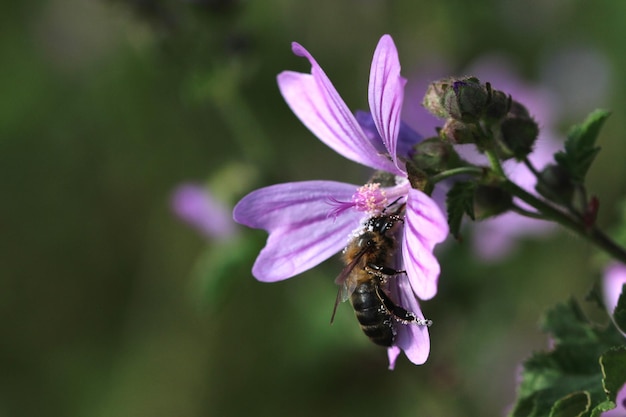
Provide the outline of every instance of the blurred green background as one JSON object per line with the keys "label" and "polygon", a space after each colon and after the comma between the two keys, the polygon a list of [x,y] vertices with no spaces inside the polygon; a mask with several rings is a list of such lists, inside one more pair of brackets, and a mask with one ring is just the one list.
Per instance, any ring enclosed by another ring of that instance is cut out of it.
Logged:
{"label": "blurred green background", "polygon": [[[626,1],[512,1],[321,0],[316,2],[220,0],[53,0],[3,3],[0,7],[0,190],[0,416],[366,416],[501,416],[514,399],[517,366],[531,351],[548,346],[537,325],[542,311],[572,294],[582,299],[595,280],[598,266],[594,248],[563,230],[544,241],[525,239],[518,251],[502,262],[482,263],[466,244],[449,243],[441,258],[443,270],[438,297],[422,305],[426,316],[433,319],[430,361],[417,368],[401,357],[394,372],[387,371],[386,352],[370,343],[361,333],[347,304],[340,306],[334,325],[328,325],[336,291],[333,280],[342,266],[335,258],[293,280],[266,285],[253,280],[249,269],[266,236],[263,232],[240,229],[238,239],[230,242],[206,241],[174,216],[170,208],[171,191],[183,181],[209,182],[229,207],[248,191],[272,183],[323,178],[362,184],[369,173],[330,151],[303,127],[281,99],[274,77],[283,69],[309,71],[308,63],[290,52],[290,41],[299,41],[317,58],[351,108],[365,108],[369,65],[376,42],[383,33],[393,34],[408,81],[434,56],[444,59],[455,73],[485,53],[504,53],[528,83],[544,82],[546,62],[563,51],[589,50],[601,58],[609,78],[565,64],[555,86],[564,109],[557,120],[561,131],[598,105],[614,110],[599,141],[603,149],[590,173],[590,189],[601,198],[600,225],[610,228],[618,216],[616,205],[626,190],[624,126],[626,57],[624,51]],[[211,256],[220,251],[231,264],[220,269],[211,264]],[[572,101],[599,90],[603,93],[572,110]]]}

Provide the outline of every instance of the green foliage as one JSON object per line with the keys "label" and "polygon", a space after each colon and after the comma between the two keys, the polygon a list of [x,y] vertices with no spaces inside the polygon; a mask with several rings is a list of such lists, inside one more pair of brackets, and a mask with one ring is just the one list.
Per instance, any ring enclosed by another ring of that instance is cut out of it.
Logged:
{"label": "green foliage", "polygon": [[605,353],[600,359],[604,378],[603,381],[604,389],[611,401],[615,402],[617,394],[620,389],[626,382],[626,346],[621,346],[612,349]]}
{"label": "green foliage", "polygon": [[446,202],[448,218],[448,222],[451,234],[458,239],[460,235],[460,228],[463,216],[466,214],[474,221],[474,196],[476,189],[476,184],[471,182],[465,182],[461,181],[455,183],[449,191],[447,195]]}
{"label": "green foliage", "polygon": [[612,324],[604,328],[592,323],[586,318],[578,304],[573,300],[560,304],[548,311],[543,320],[542,327],[550,336],[555,348],[546,352],[537,352],[525,361],[521,382],[518,392],[518,400],[509,417],[568,417],[599,416],[601,412],[613,408],[617,391],[626,381],[626,349],[624,338]]}
{"label": "green foliage", "polygon": [[572,180],[579,183],[583,183],[588,170],[600,149],[595,143],[600,130],[604,122],[610,114],[608,111],[599,109],[591,113],[582,124],[573,126],[569,132],[565,145],[565,150],[555,154],[555,160],[569,175]]}
{"label": "green foliage", "polygon": [[582,416],[584,412],[588,411],[590,404],[590,398],[588,392],[575,392],[557,401],[552,408],[550,412],[550,417],[577,417]]}
{"label": "green foliage", "polygon": [[217,311],[221,308],[223,303],[227,302],[234,289],[242,279],[251,279],[248,275],[251,266],[248,262],[259,249],[257,242],[251,239],[246,240],[238,236],[229,240],[218,241],[208,246],[199,257],[191,274],[192,281],[195,285],[193,289],[195,294],[198,298],[200,305],[210,311]]}

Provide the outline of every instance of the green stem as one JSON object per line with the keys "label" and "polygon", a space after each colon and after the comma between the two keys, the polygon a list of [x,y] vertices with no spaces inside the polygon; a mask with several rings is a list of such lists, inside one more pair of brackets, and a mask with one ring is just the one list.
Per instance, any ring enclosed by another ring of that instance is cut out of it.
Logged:
{"label": "green stem", "polygon": [[511,209],[512,211],[525,217],[541,220],[547,221],[548,219],[543,214],[530,211],[518,206],[514,204]]}
{"label": "green stem", "polygon": [[533,174],[537,179],[539,181],[543,180],[542,179],[539,172],[534,166],[527,156],[523,161],[526,166]]}
{"label": "green stem", "polygon": [[506,178],[504,171],[500,162],[500,160],[496,154],[493,150],[487,150],[485,153],[489,161],[491,167],[495,174],[503,178]]}
{"label": "green stem", "polygon": [[467,174],[477,176],[482,176],[484,173],[484,169],[476,166],[465,166],[444,171],[436,175],[432,176],[429,180],[431,184],[436,184],[436,183],[451,177],[458,175]]}
{"label": "green stem", "polygon": [[573,231],[582,237],[591,241],[597,246],[616,259],[626,263],[626,250],[618,245],[605,234],[595,226],[587,227],[572,217],[528,192],[509,180],[504,180],[501,184],[502,188],[533,207],[545,216],[546,219],[552,220]]}

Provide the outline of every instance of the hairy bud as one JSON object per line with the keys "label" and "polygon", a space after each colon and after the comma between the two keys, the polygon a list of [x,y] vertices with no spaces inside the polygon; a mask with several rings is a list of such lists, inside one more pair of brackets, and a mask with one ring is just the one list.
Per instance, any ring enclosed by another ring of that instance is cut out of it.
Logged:
{"label": "hairy bud", "polygon": [[469,124],[453,119],[448,119],[442,128],[440,129],[439,134],[440,138],[454,144],[461,144],[476,143],[477,140],[481,135],[478,128],[475,124]]}
{"label": "hairy bud", "polygon": [[438,138],[431,138],[420,142],[414,146],[414,155],[412,159],[416,167],[423,171],[430,173],[437,173],[445,170],[458,163],[459,157],[451,144]]}
{"label": "hairy bud", "polygon": [[475,122],[481,117],[487,103],[489,95],[486,87],[480,84],[479,80],[474,77],[464,77],[466,78],[455,79],[445,93],[443,99],[443,105],[451,118],[465,122]]}
{"label": "hairy bud", "polygon": [[575,189],[575,187],[568,173],[561,167],[555,164],[549,164],[541,172],[536,187],[537,192],[548,199],[561,204],[568,204],[572,201]]}
{"label": "hairy bud", "polygon": [[484,111],[484,117],[487,122],[495,122],[505,117],[510,110],[512,105],[512,100],[510,95],[508,95],[501,91],[492,89],[490,84],[486,82],[486,87],[489,93],[489,99]]}
{"label": "hairy bud", "polygon": [[526,107],[522,104],[514,100],[511,100],[509,109],[508,114],[508,116],[511,116],[523,118],[531,118],[530,114]]}
{"label": "hairy bud", "polygon": [[481,220],[501,214],[509,210],[512,206],[512,196],[507,192],[497,187],[482,185],[478,185],[474,194],[474,212],[476,220]]}
{"label": "hairy bud", "polygon": [[512,116],[508,115],[501,123],[499,127],[497,136],[503,149],[503,157],[507,158],[512,157],[518,160],[523,160],[532,150],[539,133],[539,128],[536,122],[531,118]]}
{"label": "hairy bud", "polygon": [[450,116],[443,106],[443,96],[450,86],[452,82],[449,78],[444,79],[431,83],[428,87],[422,103],[425,108],[434,115],[441,118],[447,118]]}

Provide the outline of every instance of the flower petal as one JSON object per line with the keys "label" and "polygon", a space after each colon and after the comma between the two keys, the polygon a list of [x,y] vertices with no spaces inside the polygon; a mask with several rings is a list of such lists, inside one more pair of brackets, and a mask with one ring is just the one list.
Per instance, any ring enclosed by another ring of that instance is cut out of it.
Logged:
{"label": "flower petal", "polygon": [[394,370],[395,369],[395,365],[397,358],[401,352],[401,350],[398,346],[394,345],[387,349],[388,355],[389,365],[388,369],[390,370]]}
{"label": "flower petal", "polygon": [[[429,355],[430,349],[430,340],[427,326],[420,326],[414,323],[404,324],[396,322],[396,335],[394,345],[388,349],[388,354],[390,362],[389,369],[393,369],[395,365],[395,361],[399,353],[399,347],[411,362],[417,365],[425,363]],[[404,276],[398,276],[390,286],[392,295],[399,305],[409,311],[414,313],[418,318],[423,318],[423,316],[417,300],[409,282]]]}
{"label": "flower petal", "polygon": [[[401,121],[398,133],[396,148],[396,155],[399,157],[412,158],[414,150],[413,149],[414,145],[422,141],[423,137],[409,126],[406,122]],[[355,117],[368,138],[372,142],[375,147],[379,146],[379,152],[387,152],[381,138],[371,114],[371,113],[360,110],[355,111]]]}
{"label": "flower petal", "polygon": [[396,150],[398,134],[406,80],[400,76],[400,65],[397,50],[391,36],[385,34],[380,40],[375,51],[371,66],[368,96],[370,109],[378,131],[395,165],[398,166]]}
{"label": "flower petal", "polygon": [[382,154],[388,152],[386,148],[378,131],[373,118],[370,112],[361,110],[357,110],[355,113],[355,117],[360,126],[368,139],[377,150]]}
{"label": "flower petal", "polygon": [[329,181],[308,181],[273,185],[254,191],[243,198],[234,208],[233,215],[235,221],[250,227],[264,229],[270,233],[266,245],[257,258],[252,273],[258,280],[268,282],[277,281],[292,277],[317,265],[345,247],[351,234],[360,224],[363,214],[354,210],[345,210],[334,216],[328,214],[332,212],[331,200],[348,201],[359,186],[349,184]]}
{"label": "flower petal", "polygon": [[612,315],[618,303],[623,287],[626,283],[626,265],[618,262],[613,262],[604,269],[602,286],[603,292],[603,300],[608,311]]}
{"label": "flower petal", "polygon": [[356,162],[375,169],[379,169],[395,173],[399,173],[392,162],[372,145],[343,100],[314,58],[299,44],[293,42],[292,49],[296,55],[307,58],[312,65],[311,74],[306,74],[289,71],[285,71],[278,75],[277,79],[280,91],[288,105],[305,126],[329,147],[345,157]]}
{"label": "flower petal", "polygon": [[178,186],[175,190],[171,198],[171,202],[172,208],[176,215],[193,227],[207,238],[216,239],[232,237],[236,234],[235,224],[230,216],[229,211],[226,206],[213,197],[210,191],[205,187],[191,183],[185,183]]}
{"label": "flower petal", "polygon": [[435,245],[441,242],[447,237],[449,229],[446,219],[435,201],[421,191],[410,189],[408,196],[406,210],[404,234],[402,245],[402,252],[406,270],[413,291],[419,298],[424,300],[432,298],[437,293],[437,283],[440,271],[439,263],[432,252]]}

